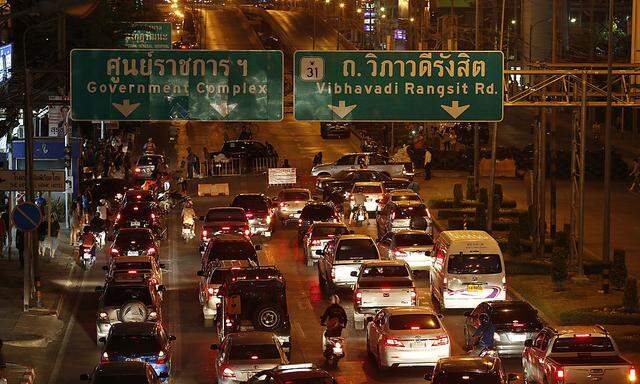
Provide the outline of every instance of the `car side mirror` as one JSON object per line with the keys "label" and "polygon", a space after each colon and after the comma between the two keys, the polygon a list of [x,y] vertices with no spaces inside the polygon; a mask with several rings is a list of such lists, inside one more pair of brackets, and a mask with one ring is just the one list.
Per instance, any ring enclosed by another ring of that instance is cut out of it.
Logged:
{"label": "car side mirror", "polygon": [[518,381],[520,377],[515,373],[509,373],[507,376],[507,382],[510,383],[516,381]]}
{"label": "car side mirror", "polygon": [[211,344],[210,347],[211,350],[219,350],[219,344]]}
{"label": "car side mirror", "polygon": [[254,244],[254,249],[257,251],[261,251],[262,248],[260,244],[256,244],[255,246]]}
{"label": "car side mirror", "polygon": [[159,293],[160,292],[164,292],[166,291],[166,287],[163,285],[158,285],[157,289]]}
{"label": "car side mirror", "polygon": [[465,317],[470,317],[471,315],[471,311],[465,311],[464,314]]}
{"label": "car side mirror", "polygon": [[325,253],[324,252],[323,250],[316,250],[315,253],[316,255],[321,256]]}
{"label": "car side mirror", "polygon": [[101,343],[105,343],[106,341],[106,337],[101,337],[97,339],[99,340],[98,341]]}
{"label": "car side mirror", "polygon": [[95,292],[98,292],[99,293],[103,291],[103,287],[102,286],[99,286],[95,287]]}
{"label": "car side mirror", "polygon": [[196,275],[200,277],[204,277],[204,271],[200,270],[198,271],[197,271]]}
{"label": "car side mirror", "polygon": [[531,339],[527,339],[526,341],[525,339],[524,345],[525,347],[529,347],[529,348],[533,346],[533,340]]}
{"label": "car side mirror", "polygon": [[356,277],[358,276],[358,272],[356,271],[351,271],[350,274],[351,277]]}
{"label": "car side mirror", "polygon": [[104,271],[108,271],[109,269],[110,268],[106,265],[104,265],[103,267],[102,265],[102,270]]}
{"label": "car side mirror", "polygon": [[80,380],[83,381],[87,381],[91,380],[91,379],[90,375],[85,373],[86,374],[81,374],[80,376]]}
{"label": "car side mirror", "polygon": [[163,379],[169,378],[169,375],[167,371],[164,371],[159,374],[158,373],[158,378]]}
{"label": "car side mirror", "polygon": [[169,341],[174,341],[176,340],[176,336],[174,335],[169,335],[168,338]]}
{"label": "car side mirror", "polygon": [[205,219],[205,216],[199,216],[199,220],[202,221],[206,220]]}

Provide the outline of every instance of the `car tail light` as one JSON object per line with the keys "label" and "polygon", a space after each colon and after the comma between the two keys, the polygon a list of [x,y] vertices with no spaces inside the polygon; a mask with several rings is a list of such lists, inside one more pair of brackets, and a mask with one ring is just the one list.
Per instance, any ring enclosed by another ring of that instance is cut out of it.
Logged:
{"label": "car tail light", "polygon": [[148,254],[155,254],[156,250],[154,247],[150,247],[147,251]]}
{"label": "car tail light", "polygon": [[311,245],[314,246],[319,246],[321,245],[321,241],[319,240],[313,240],[312,242],[311,240]]}
{"label": "car tail light", "polygon": [[397,339],[395,338],[385,338],[385,346],[390,347],[404,347],[404,344]]}
{"label": "car tail light", "polygon": [[635,367],[630,367],[632,368],[629,368],[628,375],[627,375],[629,383],[636,383],[637,381],[637,372]]}
{"label": "car tail light", "polygon": [[298,222],[298,226],[302,226],[302,221],[303,223],[302,219],[299,219]]}
{"label": "car tail light", "polygon": [[393,253],[394,257],[405,257],[407,256],[406,252],[399,250],[394,250]]}
{"label": "car tail light", "polygon": [[449,340],[448,336],[444,335],[437,337],[433,343],[432,342],[432,346],[440,346],[447,345],[449,344]]}
{"label": "car tail light", "polygon": [[107,320],[108,318],[108,314],[106,312],[102,312],[99,314],[99,318],[102,320]]}
{"label": "car tail light", "polygon": [[116,216],[116,221],[120,220],[121,216],[121,215],[119,212]]}
{"label": "car tail light", "polygon": [[225,321],[225,325],[228,327],[229,327],[233,325],[233,321],[229,318],[228,317]]}
{"label": "car tail light", "polygon": [[138,211],[139,209],[139,207],[134,207],[133,209],[134,211]]}
{"label": "car tail light", "polygon": [[127,273],[130,274],[136,274],[139,272],[136,270],[128,270]]}
{"label": "car tail light", "polygon": [[250,234],[250,230],[249,228],[245,228],[244,233],[245,236],[249,236]]}
{"label": "car tail light", "polygon": [[107,352],[104,352],[101,356],[101,362],[108,362],[109,360],[109,356]]}
{"label": "car tail light", "polygon": [[586,338],[591,337],[591,334],[574,334],[574,337],[577,338]]}
{"label": "car tail light", "polygon": [[154,220],[155,220],[156,216],[154,213],[151,213],[151,219]]}
{"label": "car tail light", "polygon": [[166,356],[164,352],[162,351],[161,350],[158,354],[156,362],[156,364],[165,364],[166,362]]}
{"label": "car tail light", "polygon": [[135,172],[140,173],[141,172],[141,168],[135,168]]}
{"label": "car tail light", "polygon": [[223,231],[228,231],[232,228],[228,226],[224,226],[220,229]]}
{"label": "car tail light", "polygon": [[286,203],[284,202],[282,202],[278,205],[282,208],[286,206]]}
{"label": "car tail light", "polygon": [[246,212],[245,214],[246,218],[253,218],[253,213],[249,212]]}
{"label": "car tail light", "polygon": [[448,281],[447,277],[444,277],[443,282],[444,289],[447,289],[448,287]]}
{"label": "car tail light", "polygon": [[236,375],[235,371],[230,368],[226,367],[222,372],[222,376],[226,378],[233,379],[237,378],[236,377]]}
{"label": "car tail light", "polygon": [[120,254],[119,253],[119,250],[116,248],[111,248],[111,254],[116,255]]}
{"label": "car tail light", "polygon": [[217,288],[213,288],[211,287],[207,289],[207,291],[210,297],[211,296],[217,295],[217,294],[219,290]]}
{"label": "car tail light", "polygon": [[362,303],[362,293],[360,290],[356,290],[354,293],[354,298],[355,304],[356,306],[360,306]]}
{"label": "car tail light", "polygon": [[502,283],[503,287],[506,287],[507,283],[507,281],[506,276],[503,276],[502,279]]}
{"label": "car tail light", "polygon": [[205,238],[207,237],[208,233],[208,231],[207,230],[203,230],[202,233],[202,237]]}
{"label": "car tail light", "polygon": [[417,305],[417,293],[414,287],[411,292],[410,290],[411,301],[411,305],[413,306]]}
{"label": "car tail light", "polygon": [[565,373],[563,369],[559,369],[557,370],[555,375],[557,380],[561,382],[562,381],[563,381]]}

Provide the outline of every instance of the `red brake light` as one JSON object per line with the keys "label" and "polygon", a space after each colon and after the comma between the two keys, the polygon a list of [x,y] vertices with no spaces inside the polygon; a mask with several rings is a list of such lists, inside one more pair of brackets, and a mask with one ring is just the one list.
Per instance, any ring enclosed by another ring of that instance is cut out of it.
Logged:
{"label": "red brake light", "polygon": [[564,378],[564,370],[562,369],[558,369],[556,372],[556,379],[561,380]]}
{"label": "red brake light", "polygon": [[244,230],[244,234],[245,236],[249,236],[250,235],[250,231],[248,228]]}
{"label": "red brake light", "polygon": [[153,247],[150,247],[147,252],[149,254],[154,254],[156,251],[157,250]]}
{"label": "red brake light", "polygon": [[577,338],[584,338],[591,337],[591,334],[575,334],[574,337]]}
{"label": "red brake light", "polygon": [[226,230],[227,231],[231,229],[229,226],[225,226],[220,229],[224,231]]}
{"label": "red brake light", "polygon": [[390,347],[404,347],[404,344],[397,339],[393,338],[386,338],[385,341],[385,346]]}
{"label": "red brake light", "polygon": [[107,352],[104,352],[101,357],[101,361],[104,362],[108,362],[109,360],[109,356]]}
{"label": "red brake light", "polygon": [[136,270],[128,270],[127,273],[130,274],[136,274],[139,272]]}
{"label": "red brake light", "polygon": [[406,253],[404,251],[398,250],[394,250],[393,255],[396,257],[402,257],[406,256]]}
{"label": "red brake light", "polygon": [[154,213],[151,213],[151,218],[153,219],[157,218],[156,217]]}
{"label": "red brake light", "polygon": [[246,212],[245,215],[247,218],[252,218],[253,216],[254,215],[250,212]]}
{"label": "red brake light", "polygon": [[164,352],[162,351],[161,350],[158,354],[157,361],[156,359],[156,364],[165,364],[166,362],[166,356]]}
{"label": "red brake light", "polygon": [[418,326],[411,326],[410,329],[413,330],[420,330],[420,327]]}
{"label": "red brake light", "polygon": [[432,346],[441,346],[449,344],[449,340],[448,336],[444,335],[436,338],[434,342],[433,341]]}
{"label": "red brake light", "polygon": [[120,220],[121,216],[121,215],[119,212],[116,216],[116,220]]}
{"label": "red brake light", "polygon": [[117,248],[112,248],[111,251],[112,254],[117,255],[119,252]]}
{"label": "red brake light", "polygon": [[139,207],[134,207],[134,209],[133,207],[134,211],[138,211],[139,209]]}
{"label": "red brake light", "polygon": [[208,232],[207,230],[203,230],[202,233],[202,237],[207,237],[208,233]]}
{"label": "red brake light", "polygon": [[141,199],[143,197],[140,195],[136,195],[137,200],[138,199]]}
{"label": "red brake light", "polygon": [[251,360],[257,360],[260,358],[256,355],[252,355],[251,358]]}
{"label": "red brake light", "polygon": [[234,371],[230,368],[225,368],[222,372],[222,376],[226,378],[231,378],[235,379],[236,377],[236,375]]}
{"label": "red brake light", "polygon": [[354,292],[355,304],[358,305],[358,306],[362,304],[362,292],[359,290],[357,290]]}
{"label": "red brake light", "polygon": [[637,381],[637,372],[635,367],[631,367],[628,372],[628,381],[631,383],[636,383]]}

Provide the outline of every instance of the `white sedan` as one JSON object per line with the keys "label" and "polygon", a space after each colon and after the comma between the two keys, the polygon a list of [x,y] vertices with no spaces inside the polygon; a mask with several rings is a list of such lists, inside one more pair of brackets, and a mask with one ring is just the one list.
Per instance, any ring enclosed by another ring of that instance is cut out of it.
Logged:
{"label": "white sedan", "polygon": [[393,367],[422,365],[427,366],[435,366],[436,362],[441,358],[450,356],[451,348],[450,340],[447,332],[440,320],[440,316],[428,307],[389,307],[381,310],[369,322],[367,326],[367,350],[369,355],[377,364],[378,369],[382,370]]}

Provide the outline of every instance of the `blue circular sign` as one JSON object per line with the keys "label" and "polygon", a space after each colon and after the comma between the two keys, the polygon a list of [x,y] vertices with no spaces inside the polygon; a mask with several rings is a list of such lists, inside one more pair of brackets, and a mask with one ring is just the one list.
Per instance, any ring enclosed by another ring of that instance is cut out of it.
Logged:
{"label": "blue circular sign", "polygon": [[39,207],[33,203],[25,202],[17,205],[14,209],[12,213],[12,217],[14,225],[19,229],[27,232],[36,229],[42,220],[42,215]]}

